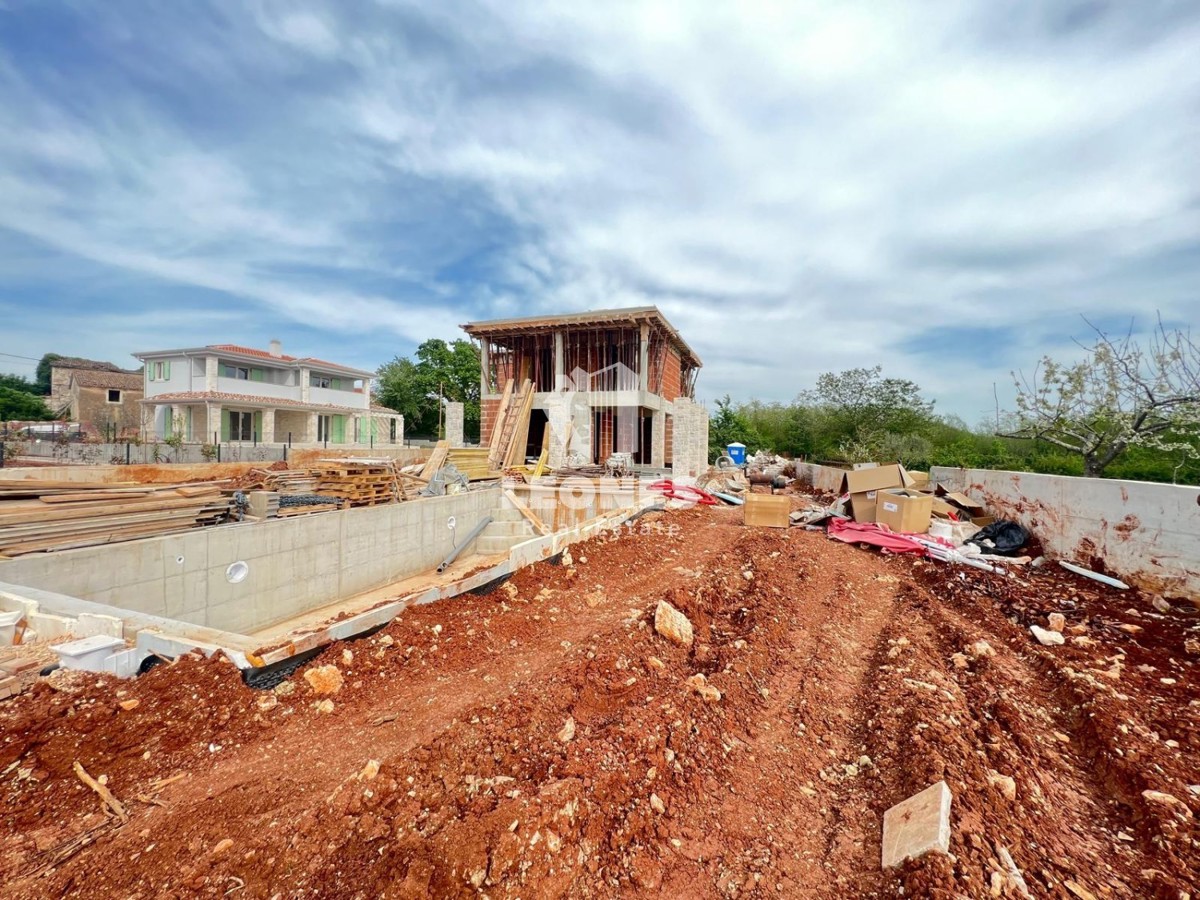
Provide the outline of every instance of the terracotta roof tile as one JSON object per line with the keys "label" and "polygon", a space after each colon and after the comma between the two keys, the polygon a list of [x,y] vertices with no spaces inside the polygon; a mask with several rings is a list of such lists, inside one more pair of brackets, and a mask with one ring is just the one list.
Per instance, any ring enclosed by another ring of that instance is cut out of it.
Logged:
{"label": "terracotta roof tile", "polygon": [[269,351],[232,344],[220,344],[216,345],[208,345],[208,349],[231,352],[248,355],[270,360],[272,359],[290,362],[296,361],[298,358],[285,354],[281,354],[277,356],[272,355]]}
{"label": "terracotta roof tile", "polygon": [[84,370],[72,371],[71,380],[80,387],[120,389],[130,391],[141,391],[144,387],[143,374],[136,373]]}

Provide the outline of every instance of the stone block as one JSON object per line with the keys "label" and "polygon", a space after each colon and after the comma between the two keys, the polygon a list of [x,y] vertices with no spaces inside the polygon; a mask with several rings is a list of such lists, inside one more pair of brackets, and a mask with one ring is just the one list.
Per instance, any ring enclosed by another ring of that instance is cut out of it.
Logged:
{"label": "stone block", "polygon": [[95,635],[101,635],[111,637],[123,637],[123,623],[121,619],[111,616],[86,613],[81,613],[77,618],[77,623],[74,631],[75,637],[85,637]]}
{"label": "stone block", "polygon": [[940,781],[885,811],[883,823],[882,865],[885,869],[898,866],[906,859],[919,857],[929,852],[949,853],[951,792],[944,781]]}
{"label": "stone block", "polygon": [[682,646],[691,646],[693,642],[693,626],[689,619],[681,612],[665,601],[660,600],[656,609],[654,626],[657,632],[673,642]]}

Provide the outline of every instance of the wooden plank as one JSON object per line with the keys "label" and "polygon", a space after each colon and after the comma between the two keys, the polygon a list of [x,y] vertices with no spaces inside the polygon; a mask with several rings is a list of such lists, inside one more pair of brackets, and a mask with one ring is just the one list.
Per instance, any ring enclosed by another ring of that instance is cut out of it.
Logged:
{"label": "wooden plank", "polygon": [[444,440],[438,442],[436,446],[420,472],[420,477],[427,480],[431,478],[444,464],[449,451],[449,442]]}
{"label": "wooden plank", "polygon": [[505,418],[511,401],[513,381],[509,379],[506,383],[501,399],[489,444],[488,453],[489,460],[498,460],[500,453],[500,444]]}
{"label": "wooden plank", "polygon": [[510,489],[505,489],[504,494],[530,523],[531,523],[538,532],[544,536],[550,534],[549,529],[531,509]]}
{"label": "wooden plank", "polygon": [[105,500],[114,500],[135,499],[143,497],[152,497],[155,492],[148,490],[143,491],[115,492],[92,492],[70,493],[57,493],[40,495],[39,499],[42,503],[57,504],[61,503],[90,502]]}

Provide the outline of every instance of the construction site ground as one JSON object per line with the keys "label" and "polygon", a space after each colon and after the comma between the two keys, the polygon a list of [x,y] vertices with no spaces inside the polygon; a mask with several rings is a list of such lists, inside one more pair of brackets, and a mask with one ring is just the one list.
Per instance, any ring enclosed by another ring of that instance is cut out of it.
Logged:
{"label": "construction site ground", "polygon": [[[411,608],[374,636],[332,646],[274,691],[252,691],[226,659],[182,659],[130,680],[59,672],[0,709],[0,893],[7,897],[845,897],[1017,897],[1078,897],[1185,897],[1196,881],[1200,718],[1194,609],[1182,603],[1162,612],[1137,590],[1117,591],[1048,565],[1011,579],[836,543],[817,531],[745,528],[738,509],[696,509],[646,514],[615,538],[603,536],[571,548],[571,564],[531,566],[491,593]],[[950,849],[886,871],[880,865],[882,816],[887,808],[943,778],[953,793]],[[655,632],[653,611],[663,598],[685,613],[696,628],[692,647],[677,646]],[[1054,611],[1066,616],[1065,645],[1043,648],[1028,631]],[[76,772],[76,762],[114,798],[109,804]],[[698,673],[721,694],[704,696],[687,682]]]}

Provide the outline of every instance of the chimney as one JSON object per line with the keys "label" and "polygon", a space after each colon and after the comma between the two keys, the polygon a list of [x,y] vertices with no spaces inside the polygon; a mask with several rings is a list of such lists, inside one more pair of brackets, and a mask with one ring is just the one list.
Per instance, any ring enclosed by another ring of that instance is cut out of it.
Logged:
{"label": "chimney", "polygon": [[277,339],[272,339],[269,344],[269,352],[272,357],[279,358],[282,356],[282,343]]}

